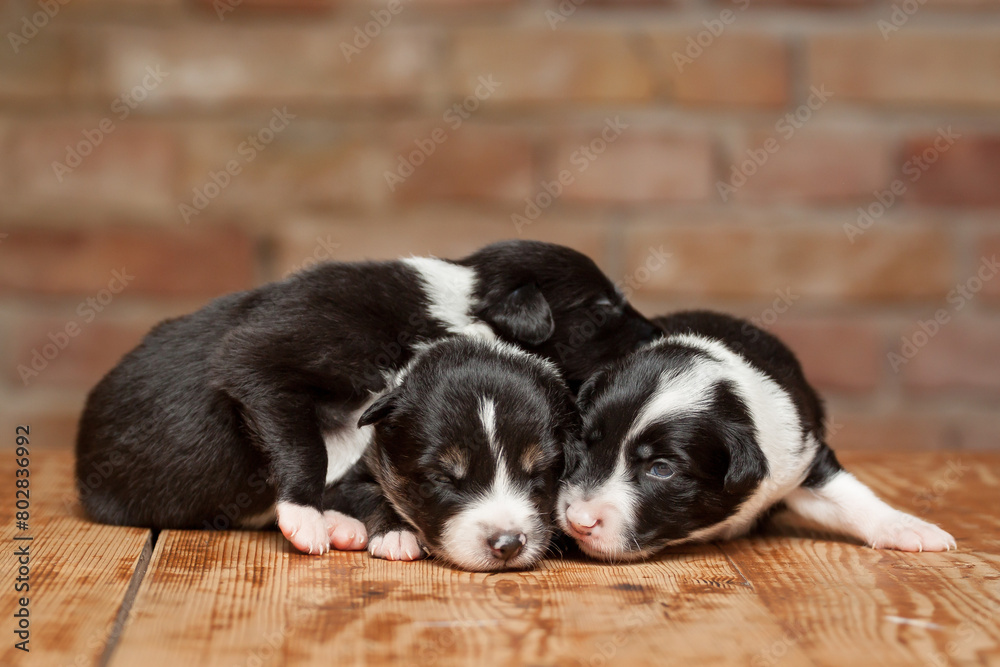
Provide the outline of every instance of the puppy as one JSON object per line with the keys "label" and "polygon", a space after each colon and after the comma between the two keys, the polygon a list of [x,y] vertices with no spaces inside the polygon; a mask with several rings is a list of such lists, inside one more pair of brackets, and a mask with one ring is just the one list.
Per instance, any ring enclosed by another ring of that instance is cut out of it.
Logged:
{"label": "puppy", "polygon": [[621,560],[642,558],[677,543],[733,538],[745,533],[778,502],[831,531],[853,537],[872,547],[914,551],[942,551],[956,546],[952,536],[934,525],[891,508],[843,468],[824,441],[823,407],[815,391],[807,384],[797,359],[777,338],[743,320],[708,312],[686,312],[654,320],[666,336],[599,372],[584,385],[578,398],[586,447],[561,489],[557,515],[561,527],[592,557]]}
{"label": "puppy", "polygon": [[461,568],[476,571],[529,568],[547,551],[559,479],[564,470],[564,450],[578,435],[578,423],[572,396],[553,364],[503,342],[458,337],[434,343],[420,352],[397,380],[398,386],[376,401],[360,418],[360,426],[375,425],[374,440],[362,463],[328,492],[330,507],[363,520],[370,536],[368,550],[372,555],[392,560],[412,560],[422,557],[425,550]]}
{"label": "puppy", "polygon": [[329,548],[364,549],[365,532],[361,523],[323,507],[324,489],[348,471],[367,447],[373,428],[358,428],[358,419],[386,387],[386,378],[409,363],[415,345],[449,336],[499,337],[555,360],[570,379],[581,381],[600,363],[653,337],[657,329],[631,307],[591,260],[568,248],[534,241],[512,241],[493,244],[458,262],[422,257],[386,262],[328,263],[256,289],[219,298],[195,313],[161,323],[90,392],[81,420],[77,444],[76,476],[83,507],[98,522],[166,528],[259,528],[276,522],[285,536],[301,551],[320,555]]}

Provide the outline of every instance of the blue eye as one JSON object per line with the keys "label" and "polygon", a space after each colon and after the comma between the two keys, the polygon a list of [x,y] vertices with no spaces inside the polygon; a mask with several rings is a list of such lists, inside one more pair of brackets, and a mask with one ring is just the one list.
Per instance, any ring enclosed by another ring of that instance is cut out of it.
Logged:
{"label": "blue eye", "polygon": [[674,474],[674,470],[668,461],[661,459],[657,459],[651,463],[647,469],[646,475],[654,478],[663,480],[671,478]]}

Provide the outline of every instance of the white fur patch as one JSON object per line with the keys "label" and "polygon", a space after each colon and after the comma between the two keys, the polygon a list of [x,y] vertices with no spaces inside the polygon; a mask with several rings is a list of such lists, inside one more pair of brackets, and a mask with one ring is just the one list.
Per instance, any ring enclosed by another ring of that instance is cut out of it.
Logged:
{"label": "white fur patch", "polygon": [[948,533],[934,525],[893,508],[880,499],[867,487],[846,471],[840,471],[828,480],[826,484],[816,489],[800,488],[790,493],[785,500],[791,510],[827,529],[854,537],[874,548],[884,548],[908,551],[941,551],[956,548],[954,538]]}
{"label": "white fur patch", "polygon": [[[588,555],[605,558],[629,558],[642,556],[641,550],[633,553],[632,548],[638,549],[638,545],[634,543],[634,525],[636,518],[638,499],[633,482],[629,478],[624,446],[620,451],[616,466],[611,475],[595,490],[588,492],[577,486],[567,487],[561,495],[558,519],[563,529],[577,540],[580,546]],[[584,528],[584,535],[572,529],[570,523]]]}
{"label": "white fur patch", "polygon": [[681,334],[657,341],[652,345],[677,344],[704,351],[719,361],[700,360],[690,371],[703,375],[705,382],[710,384],[720,380],[732,382],[734,392],[746,405],[756,432],[756,441],[768,462],[768,475],[751,496],[740,507],[737,512],[724,521],[696,532],[681,541],[702,541],[732,538],[749,530],[763,511],[780,500],[799,486],[807,474],[819,443],[810,437],[803,441],[802,426],[795,405],[790,396],[768,376],[754,367],[720,341],[691,334]]}
{"label": "white fur patch", "polygon": [[[491,399],[483,399],[480,409],[480,416],[496,465],[494,479],[490,491],[448,520],[442,532],[441,546],[445,556],[457,565],[470,570],[493,570],[530,564],[539,557],[547,546],[546,530],[527,492],[515,487],[511,482],[505,456],[496,438],[495,405]],[[487,539],[496,533],[520,533],[526,536],[526,544],[518,555],[507,562],[494,558]]]}
{"label": "white fur patch", "polygon": [[362,413],[376,400],[377,396],[373,396],[370,400],[349,415],[345,425],[323,435],[328,460],[325,485],[329,486],[338,480],[360,459],[371,442],[374,434],[374,426],[370,425],[358,428],[357,423]]}
{"label": "white fur patch", "polygon": [[501,464],[503,464],[503,454],[499,449],[499,445],[496,438],[495,413],[495,402],[491,399],[483,399],[480,404],[479,415],[490,450],[495,458],[499,459]]}
{"label": "white fur patch", "polygon": [[400,260],[415,271],[419,277],[429,302],[429,314],[443,324],[450,332],[488,339],[494,338],[495,334],[489,326],[470,315],[476,284],[475,270],[432,257],[412,257]]}

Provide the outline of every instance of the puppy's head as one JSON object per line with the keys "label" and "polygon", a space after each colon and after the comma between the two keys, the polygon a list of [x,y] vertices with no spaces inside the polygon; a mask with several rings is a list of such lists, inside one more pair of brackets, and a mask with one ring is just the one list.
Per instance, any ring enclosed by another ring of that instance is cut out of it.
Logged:
{"label": "puppy's head", "polygon": [[647,556],[672,543],[721,536],[728,522],[751,496],[768,473],[768,463],[757,442],[756,425],[746,396],[750,370],[732,354],[668,339],[636,352],[586,381],[577,400],[582,413],[584,452],[561,486],[556,517],[562,529],[575,539],[586,554],[607,560],[626,560]]}
{"label": "puppy's head", "polygon": [[455,338],[438,342],[421,351],[405,372],[399,385],[373,404],[361,417],[359,425],[376,424],[374,442],[368,454],[370,467],[392,506],[414,528],[431,553],[465,569],[480,571],[528,568],[547,551],[559,478],[564,470],[564,448],[577,431],[571,396],[552,364],[502,342]]}
{"label": "puppy's head", "polygon": [[477,306],[474,314],[489,324],[504,338],[555,361],[571,383],[583,381],[597,368],[659,335],[659,330],[629,304],[623,295],[587,256],[563,246],[535,241],[506,241],[487,246],[459,263],[475,268],[477,276]]}

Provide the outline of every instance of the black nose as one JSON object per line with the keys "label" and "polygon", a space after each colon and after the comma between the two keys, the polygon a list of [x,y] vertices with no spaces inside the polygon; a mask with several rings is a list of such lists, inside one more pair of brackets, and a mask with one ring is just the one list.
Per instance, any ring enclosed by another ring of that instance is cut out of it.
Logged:
{"label": "black nose", "polygon": [[522,533],[505,532],[495,534],[489,537],[487,542],[496,558],[506,561],[515,557],[521,550],[526,542],[526,536]]}

